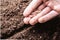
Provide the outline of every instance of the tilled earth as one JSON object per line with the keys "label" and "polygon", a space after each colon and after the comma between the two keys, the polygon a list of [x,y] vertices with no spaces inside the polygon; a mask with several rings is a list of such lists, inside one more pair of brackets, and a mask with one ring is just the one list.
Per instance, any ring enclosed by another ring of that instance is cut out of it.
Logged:
{"label": "tilled earth", "polygon": [[0,38],[3,39],[7,39],[7,40],[11,39],[18,40],[19,39],[24,40],[22,39],[27,40],[60,40],[60,16],[58,16],[55,18],[47,22],[42,24],[38,23],[33,26],[24,24],[23,19],[24,18],[22,14],[24,10],[26,7],[27,5],[28,7],[28,4],[33,0],[0,0],[0,13],[1,11],[0,16],[0,29],[1,27],[0,32]]}

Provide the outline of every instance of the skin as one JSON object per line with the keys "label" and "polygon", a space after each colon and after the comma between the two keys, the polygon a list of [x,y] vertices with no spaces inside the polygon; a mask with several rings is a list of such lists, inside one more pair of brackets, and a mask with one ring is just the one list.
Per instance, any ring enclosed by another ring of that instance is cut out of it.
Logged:
{"label": "skin", "polygon": [[60,13],[60,0],[50,0],[49,4],[47,5],[56,11]]}
{"label": "skin", "polygon": [[[42,1],[42,0],[34,0],[29,4],[29,6],[28,5],[23,14],[25,17],[24,20],[23,20],[25,24],[30,24],[33,25],[39,22],[39,23],[44,23],[52,19],[52,18],[56,17],[57,15],[59,15],[60,12],[60,1],[58,0],[56,1],[56,0],[49,0],[49,1],[45,0]],[[41,2],[45,2],[41,4]],[[38,14],[37,11],[39,11]],[[37,8],[37,9],[36,8]],[[35,11],[34,10],[35,10]],[[33,12],[34,11],[34,12]]]}

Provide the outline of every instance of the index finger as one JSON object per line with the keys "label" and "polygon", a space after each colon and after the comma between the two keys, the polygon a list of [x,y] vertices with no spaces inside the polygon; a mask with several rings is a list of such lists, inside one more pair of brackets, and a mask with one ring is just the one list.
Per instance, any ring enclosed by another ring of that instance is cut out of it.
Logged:
{"label": "index finger", "polygon": [[41,0],[33,0],[29,5],[28,7],[27,5],[27,7],[23,13],[24,16],[28,16],[38,5],[39,7],[39,4],[43,1]]}

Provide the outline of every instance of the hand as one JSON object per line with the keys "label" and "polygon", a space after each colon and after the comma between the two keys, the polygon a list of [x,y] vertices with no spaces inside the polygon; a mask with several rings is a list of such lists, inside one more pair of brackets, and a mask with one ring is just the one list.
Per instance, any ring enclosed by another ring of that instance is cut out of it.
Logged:
{"label": "hand", "polygon": [[[54,4],[53,6],[51,1],[49,1],[42,4],[41,4],[42,0],[33,0],[30,4],[25,10],[23,14],[26,17],[24,18],[24,22],[25,24],[29,24],[30,23],[32,25],[36,24],[37,22],[44,23],[44,22],[47,22],[49,20],[60,14],[57,11],[59,11],[60,9],[58,10],[57,6]],[[36,13],[39,10],[40,13],[39,13],[38,14]],[[36,9],[35,12],[33,12],[35,8]],[[48,5],[46,6],[46,5]],[[40,4],[41,4],[41,5]],[[60,5],[60,4],[59,4]],[[40,6],[39,5],[40,5]],[[38,6],[39,6],[39,7]],[[56,6],[56,7],[55,6]],[[38,7],[38,8],[37,7]],[[36,9],[37,8],[37,9]],[[56,10],[57,9],[57,10]],[[41,11],[42,10],[42,11]],[[56,11],[55,10],[56,10]],[[41,11],[41,12],[40,11]]]}
{"label": "hand", "polygon": [[60,0],[50,0],[49,4],[47,5],[56,11],[60,13]]}

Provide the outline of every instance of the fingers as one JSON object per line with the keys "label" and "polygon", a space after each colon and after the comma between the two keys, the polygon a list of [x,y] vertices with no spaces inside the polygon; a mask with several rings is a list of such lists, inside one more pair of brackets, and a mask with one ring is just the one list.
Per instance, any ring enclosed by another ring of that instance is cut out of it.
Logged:
{"label": "fingers", "polygon": [[34,15],[35,17],[38,11],[36,11],[31,14],[33,15],[29,15],[29,16],[24,18],[24,20],[23,20],[25,24],[29,24],[29,22],[31,19],[32,17],[33,19]]}
{"label": "fingers", "polygon": [[33,0],[25,10],[23,14],[24,16],[28,16],[38,5],[43,1],[41,0]]}
{"label": "fingers", "polygon": [[36,11],[32,13],[31,12],[31,16],[30,14],[29,16],[24,18],[24,20],[23,20],[25,24],[29,24],[30,19],[35,16],[38,14],[36,13],[39,13],[46,5],[45,4],[49,3],[47,2],[44,4],[40,5]]}
{"label": "fingers", "polygon": [[33,25],[37,23],[38,22],[38,18],[42,17],[43,16],[52,10],[48,7],[47,7],[44,9],[38,14],[29,21],[30,24]]}
{"label": "fingers", "polygon": [[[54,10],[60,13],[60,3],[58,3],[54,2],[56,3],[50,2],[48,4],[49,8],[50,7]],[[56,0],[56,1],[57,1],[58,0]]]}
{"label": "fingers", "polygon": [[29,24],[29,22],[31,18],[29,17],[25,17],[23,21],[24,21],[25,24]]}
{"label": "fingers", "polygon": [[38,10],[42,11],[41,10],[47,5],[43,4],[39,6],[38,9]]}
{"label": "fingers", "polygon": [[30,19],[36,15],[29,15],[29,16],[24,18],[24,20],[23,20],[25,24],[29,24],[29,21],[32,20]]}
{"label": "fingers", "polygon": [[43,0],[44,3],[49,0]]}
{"label": "fingers", "polygon": [[60,13],[60,4],[55,6],[54,7],[53,9]]}
{"label": "fingers", "polygon": [[53,3],[51,2],[49,2],[48,6],[52,8],[53,8]]}
{"label": "fingers", "polygon": [[58,15],[60,14],[53,10],[51,12],[44,16],[39,18],[38,21],[41,23],[47,22],[49,20],[53,18]]}
{"label": "fingers", "polygon": [[38,10],[43,10],[49,2],[48,0],[46,3],[44,3],[38,7]]}

